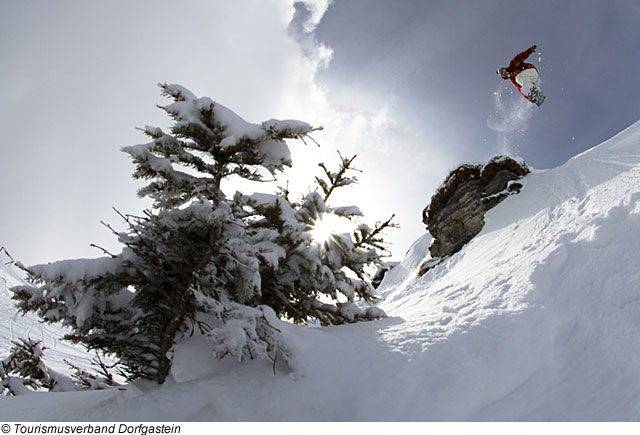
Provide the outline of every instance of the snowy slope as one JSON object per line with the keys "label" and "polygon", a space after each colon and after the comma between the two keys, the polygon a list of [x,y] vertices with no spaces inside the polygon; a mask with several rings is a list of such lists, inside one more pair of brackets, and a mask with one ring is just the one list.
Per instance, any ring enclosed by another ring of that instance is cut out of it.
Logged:
{"label": "snowy slope", "polygon": [[300,356],[295,374],[281,368],[274,376],[271,365],[261,360],[239,365],[227,360],[213,364],[208,349],[195,339],[178,349],[172,381],[160,387],[140,384],[118,391],[43,394],[0,399],[0,420],[129,420],[640,420],[640,406],[640,252],[640,121],[610,140],[574,158],[559,168],[528,174],[521,194],[510,197],[487,214],[487,224],[481,233],[455,255],[421,277],[416,277],[419,264],[428,258],[429,235],[418,240],[398,267],[389,273],[379,290],[386,299],[382,305],[390,317],[379,321],[329,328],[307,328],[281,323],[281,327]]}

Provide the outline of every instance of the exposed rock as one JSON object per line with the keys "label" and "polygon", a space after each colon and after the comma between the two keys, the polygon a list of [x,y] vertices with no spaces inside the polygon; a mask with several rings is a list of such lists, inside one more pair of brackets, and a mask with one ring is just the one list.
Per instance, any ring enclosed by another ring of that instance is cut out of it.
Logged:
{"label": "exposed rock", "polygon": [[387,272],[399,264],[399,262],[388,262],[383,266],[378,266],[377,272],[372,279],[371,284],[376,290],[383,280]]}
{"label": "exposed rock", "polygon": [[444,260],[444,257],[436,257],[425,261],[421,264],[418,273],[419,277],[423,275],[428,271],[439,264]]}
{"label": "exposed rock", "polygon": [[484,214],[514,192],[518,193],[522,187],[522,183],[514,182],[530,172],[529,168],[524,164],[505,156],[496,156],[485,165],[474,165],[466,164],[459,167],[451,172],[433,196],[429,205],[423,212],[423,221],[426,225],[434,240],[429,248],[432,258],[445,257],[458,251],[484,227]]}

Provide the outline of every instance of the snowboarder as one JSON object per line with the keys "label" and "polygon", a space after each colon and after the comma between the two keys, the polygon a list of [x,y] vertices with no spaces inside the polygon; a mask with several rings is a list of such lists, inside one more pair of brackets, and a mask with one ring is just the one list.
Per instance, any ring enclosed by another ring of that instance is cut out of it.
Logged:
{"label": "snowboarder", "polygon": [[527,100],[539,106],[545,101],[546,97],[542,94],[542,90],[535,84],[539,76],[538,72],[534,65],[524,62],[536,49],[536,45],[533,45],[532,47],[516,55],[511,61],[508,67],[501,67],[496,71],[504,80],[509,79],[522,95]]}

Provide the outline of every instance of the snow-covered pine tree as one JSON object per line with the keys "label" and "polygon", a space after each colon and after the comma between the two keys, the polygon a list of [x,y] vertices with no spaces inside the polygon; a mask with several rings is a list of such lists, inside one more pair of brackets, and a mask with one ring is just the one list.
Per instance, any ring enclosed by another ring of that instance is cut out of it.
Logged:
{"label": "snow-covered pine tree", "polygon": [[[268,256],[264,255],[260,270],[262,281],[261,302],[273,308],[280,316],[289,318],[300,323],[312,318],[318,319],[323,325],[348,323],[379,318],[385,315],[383,311],[371,305],[357,306],[353,300],[371,301],[375,298],[366,267],[384,265],[379,251],[384,251],[382,231],[396,225],[391,223],[393,216],[385,222],[378,222],[373,229],[365,224],[354,225],[353,233],[332,234],[325,240],[314,240],[312,234],[314,227],[330,216],[351,220],[363,215],[357,206],[329,207],[328,199],[336,189],[356,183],[358,179],[347,175],[355,169],[351,166],[355,156],[346,159],[340,155],[340,166],[337,172],[331,172],[322,162],[319,166],[324,170],[323,176],[315,178],[317,189],[296,202],[291,202],[287,191],[283,189],[276,195],[254,195],[249,202],[255,211],[256,219],[249,222],[249,232],[254,240],[272,245]],[[326,303],[321,301],[330,299],[334,303]]]}
{"label": "snow-covered pine tree", "polygon": [[0,362],[0,395],[21,395],[40,390],[57,391],[72,391],[78,389],[73,379],[50,368],[43,359],[44,348],[39,340],[34,340],[29,338],[12,341],[13,346],[8,356]]}
{"label": "snow-covered pine tree", "polygon": [[[224,195],[222,183],[233,176],[256,182],[291,165],[290,151],[284,139],[303,138],[315,129],[305,122],[269,120],[259,125],[246,122],[232,111],[206,97],[198,98],[182,86],[162,84],[163,95],[173,98],[174,103],[161,107],[174,121],[169,134],[154,126],[143,129],[152,142],[123,148],[136,163],[135,178],[152,180],[138,194],[154,199],[154,209],[141,216],[122,215],[129,230],[115,233],[124,246],[121,253],[95,259],[68,260],[26,268],[32,284],[12,289],[21,311],[36,311],[46,322],[61,322],[73,330],[66,339],[116,357],[131,378],[151,379],[162,383],[170,372],[173,348],[177,340],[195,332],[210,338],[215,356],[233,355],[240,360],[259,356],[287,361],[288,351],[274,323],[278,321],[274,311],[299,322],[315,317],[327,324],[381,317],[384,313],[374,308],[357,308],[354,304],[334,305],[320,302],[316,296],[324,294],[336,299],[338,290],[352,301],[356,296],[368,301],[373,298],[369,285],[362,281],[364,265],[381,261],[373,247],[379,246],[378,231],[361,225],[355,241],[346,236],[336,237],[339,255],[330,255],[308,236],[315,220],[327,212],[351,216],[357,214],[354,208],[329,209],[319,193],[309,194],[302,203],[291,204],[285,194]],[[329,176],[329,189],[346,183],[346,177],[333,180]],[[345,267],[355,272],[355,278],[346,277]]]}
{"label": "snow-covered pine tree", "polygon": [[56,382],[50,375],[48,369],[42,360],[43,352],[41,342],[29,339],[26,340],[22,339],[17,341],[12,341],[13,346],[9,354],[4,360],[0,361],[0,394],[16,395],[20,395],[43,388],[50,390],[54,388]]}
{"label": "snow-covered pine tree", "polygon": [[36,391],[46,390],[51,391],[73,391],[83,389],[103,389],[118,385],[113,376],[109,371],[109,367],[97,356],[94,360],[99,369],[98,374],[93,374],[66,361],[67,365],[75,371],[70,376],[52,369],[44,360],[44,351],[47,347],[43,347],[41,341],[28,338],[12,341],[13,346],[8,356],[0,362],[0,395],[21,395]]}

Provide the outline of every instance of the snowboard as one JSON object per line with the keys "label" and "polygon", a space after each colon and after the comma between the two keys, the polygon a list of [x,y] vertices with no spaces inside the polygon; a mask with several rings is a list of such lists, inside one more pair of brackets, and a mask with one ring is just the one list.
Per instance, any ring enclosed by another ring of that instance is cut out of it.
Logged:
{"label": "snowboard", "polygon": [[545,96],[540,88],[536,86],[534,86],[528,95],[529,100],[533,103],[537,105],[538,107],[542,105],[544,101],[546,101],[547,97]]}

